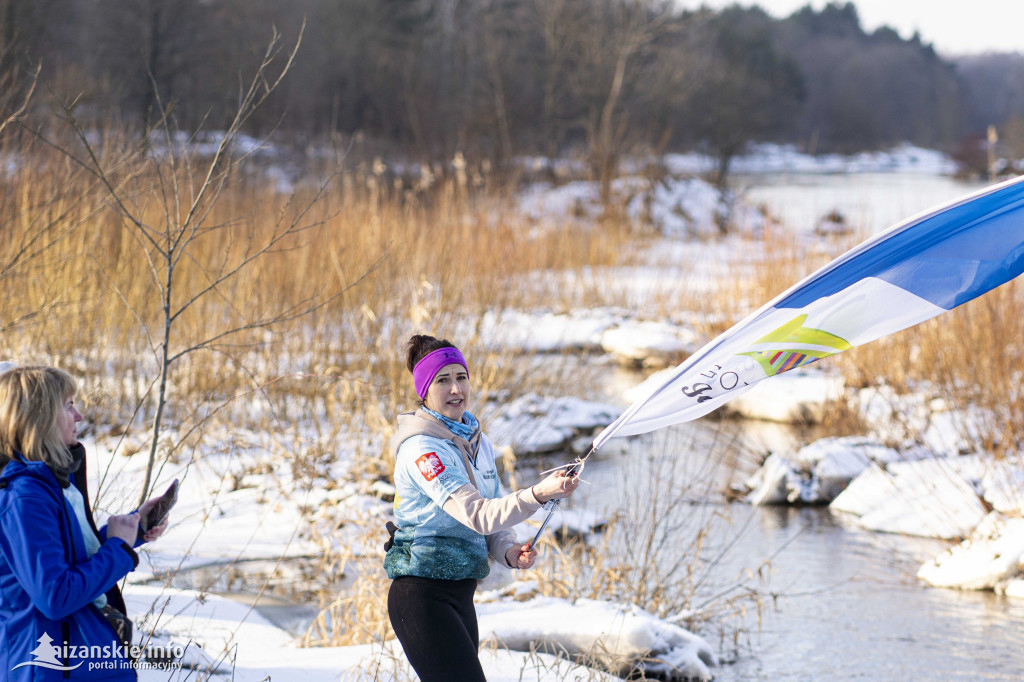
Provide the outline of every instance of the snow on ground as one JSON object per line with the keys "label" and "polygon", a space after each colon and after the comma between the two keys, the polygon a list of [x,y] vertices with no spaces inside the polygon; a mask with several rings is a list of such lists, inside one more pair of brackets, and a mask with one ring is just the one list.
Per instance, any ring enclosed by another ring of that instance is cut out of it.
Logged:
{"label": "snow on ground", "polygon": [[576,181],[557,186],[547,183],[539,183],[520,193],[519,208],[522,215],[536,222],[545,222],[558,217],[571,217],[592,220],[600,216],[599,189],[595,182]]}
{"label": "snow on ground", "polygon": [[[235,433],[229,443],[219,443],[194,460],[166,463],[159,472],[154,490],[163,490],[173,479],[180,479],[179,496],[168,529],[158,543],[147,546],[133,580],[142,580],[172,571],[180,573],[212,566],[224,566],[242,560],[249,562],[322,555],[331,542],[344,542],[358,547],[359,539],[331,537],[309,525],[310,517],[331,528],[355,517],[364,520],[389,514],[391,506],[353,484],[328,486],[322,481],[307,487],[300,485],[283,455],[287,447],[273,434]],[[105,519],[106,513],[123,513],[133,507],[144,474],[145,454],[128,457],[114,453],[114,443],[86,438],[82,440],[89,453],[89,485],[103,489],[92,494]],[[240,438],[246,442],[245,447],[238,444]]]}
{"label": "snow on ground", "polygon": [[766,217],[761,209],[742,202],[731,192],[724,192],[697,177],[674,178],[667,177],[634,193],[627,203],[626,213],[636,225],[651,225],[661,234],[669,238],[697,237],[702,238],[719,237],[730,231],[737,231],[745,235],[760,235],[767,223]]}
{"label": "snow on ground", "polygon": [[[660,234],[671,239],[695,237],[704,239],[723,236],[732,231],[748,236],[760,234],[768,223],[762,209],[745,203],[730,191],[724,192],[700,178],[668,176],[656,181],[628,178],[617,180],[612,185],[612,194],[626,206],[626,214],[636,228],[652,227]],[[575,181],[559,185],[543,181],[530,186],[520,195],[518,207],[521,214],[543,229],[571,221],[584,225],[592,224],[604,212],[597,185],[591,182]]]}
{"label": "snow on ground", "polygon": [[609,329],[622,322],[624,315],[607,309],[579,310],[561,314],[545,311],[534,313],[515,311],[506,311],[501,313],[487,312],[481,320],[481,336],[496,340],[496,347],[524,353],[544,353],[571,350],[587,351],[600,348],[602,335]]}
{"label": "snow on ground", "polygon": [[[295,635],[270,622],[240,594],[240,601],[180,587],[201,570],[229,570],[231,566],[280,561],[286,575],[289,558],[319,557],[333,543],[360,544],[358,536],[312,531],[310,522],[333,529],[350,521],[379,518],[381,527],[391,508],[372,493],[387,486],[346,485],[301,487],[279,455],[283,445],[264,435],[249,433],[238,442],[213,446],[202,458],[166,465],[158,476],[157,490],[176,477],[181,481],[179,500],[171,515],[171,525],[163,537],[143,549],[141,566],[130,576],[125,591],[138,636],[153,634],[152,644],[183,646],[185,664],[212,673],[209,679],[254,680],[276,679],[335,680],[414,680],[397,642],[351,647],[301,648]],[[544,642],[563,654],[561,658],[520,646],[518,652],[493,644],[482,647],[481,658],[489,680],[611,680],[607,675],[566,661],[564,652],[605,647],[606,641],[615,641],[622,665],[630,654],[640,660],[648,650],[662,655],[663,662],[651,665],[672,666],[693,676],[715,663],[715,653],[697,636],[624,605],[589,602],[583,615],[593,624],[602,612],[612,631],[595,626],[585,633],[578,627],[581,611],[569,602],[545,603],[543,621],[526,619],[514,594],[530,587],[507,584],[514,573],[495,568],[485,585],[501,586],[510,597],[485,596],[491,631],[518,642]],[[144,456],[115,454],[116,443],[86,438],[92,487],[106,475],[98,519],[102,523],[107,512],[124,512],[134,503],[129,493],[141,479]],[[618,411],[572,398],[546,399],[533,395],[511,404],[529,421],[528,414],[566,430],[561,437],[606,424]],[[604,521],[579,510],[559,513],[554,523],[572,534],[588,534]],[[140,680],[192,680],[196,673],[187,667],[176,673],[142,668]],[[533,536],[540,513],[532,526],[524,524],[516,529],[524,540]],[[374,556],[377,547],[356,550]]]}
{"label": "snow on ground", "polygon": [[[184,666],[176,671],[141,668],[139,682],[184,682],[195,679],[222,680],[236,682],[261,682],[267,679],[310,682],[354,682],[415,679],[397,641],[345,647],[299,647],[295,638],[271,623],[248,605],[220,597],[187,590],[168,590],[147,586],[130,586],[125,595],[130,617],[143,629],[156,621],[156,631],[151,641],[153,645],[175,645],[185,649]],[[489,682],[580,680],[609,680],[616,679],[549,654],[484,646],[479,655]],[[573,605],[564,604],[548,613],[554,620],[568,623],[573,620]],[[517,631],[525,637],[540,628],[525,626]],[[189,665],[211,674],[199,676]]]}

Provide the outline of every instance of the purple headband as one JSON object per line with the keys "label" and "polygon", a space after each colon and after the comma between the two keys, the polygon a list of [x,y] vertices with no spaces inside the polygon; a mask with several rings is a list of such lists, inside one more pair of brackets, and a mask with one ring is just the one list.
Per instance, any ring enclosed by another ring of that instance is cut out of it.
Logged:
{"label": "purple headband", "polygon": [[421,400],[425,399],[428,389],[437,373],[444,367],[451,364],[460,364],[468,370],[468,366],[462,354],[456,347],[446,347],[431,352],[419,360],[413,370],[414,385],[417,394]]}

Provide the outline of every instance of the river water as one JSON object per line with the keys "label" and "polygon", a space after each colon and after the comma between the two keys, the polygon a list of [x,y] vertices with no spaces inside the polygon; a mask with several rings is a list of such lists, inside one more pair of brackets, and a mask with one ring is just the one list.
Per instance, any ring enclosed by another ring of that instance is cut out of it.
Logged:
{"label": "river water", "polygon": [[[735,642],[727,637],[710,643],[723,653],[723,665],[714,670],[716,681],[962,680],[1024,680],[1024,601],[981,592],[929,588],[915,578],[919,566],[944,547],[937,542],[865,531],[844,515],[831,513],[827,508],[756,507],[724,500],[718,492],[750,475],[768,449],[800,446],[816,436],[785,427],[754,423],[717,422],[706,419],[637,439],[617,454],[604,455],[586,468],[590,484],[575,496],[586,510],[638,510],[656,498],[692,501],[666,513],[694,518],[686,533],[702,525],[714,528],[708,542],[717,548],[704,592],[712,594],[757,570],[766,579],[745,581],[765,598],[760,618],[749,611],[744,632]],[[764,204],[796,232],[812,229],[820,217],[835,209],[844,214],[848,223],[870,235],[923,211],[975,191],[984,185],[928,175],[866,174],[862,175],[762,177],[740,179],[746,199]],[[681,561],[669,548],[666,563]]]}
{"label": "river water", "polygon": [[[766,438],[779,448],[788,438],[793,445],[812,437],[783,426],[704,420],[627,440],[618,452],[595,454],[584,473],[586,482],[572,504],[600,516],[649,514],[673,529],[671,539],[651,554],[636,553],[635,562],[658,561],[667,572],[689,570],[694,563],[707,573],[693,603],[720,615],[702,634],[722,656],[723,664],[714,670],[716,681],[959,680],[1024,680],[1024,601],[985,593],[928,588],[914,577],[921,564],[944,548],[936,541],[869,532],[857,527],[853,519],[823,507],[756,507],[726,500],[721,490],[747,477],[763,454]],[[647,538],[641,522],[615,551],[628,555]],[[763,605],[759,618],[750,600],[725,603],[748,588],[757,591]],[[696,562],[693,535],[707,532],[700,551],[705,558]],[[746,602],[746,616],[735,613]]]}

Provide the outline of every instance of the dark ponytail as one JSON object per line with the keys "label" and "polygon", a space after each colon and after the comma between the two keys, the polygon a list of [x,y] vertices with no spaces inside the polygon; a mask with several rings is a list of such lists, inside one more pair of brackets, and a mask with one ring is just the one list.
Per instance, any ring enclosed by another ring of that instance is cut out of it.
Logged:
{"label": "dark ponytail", "polygon": [[446,339],[441,339],[428,335],[421,335],[417,334],[412,336],[406,344],[407,362],[407,368],[411,373],[419,361],[428,354],[442,348],[457,347]]}

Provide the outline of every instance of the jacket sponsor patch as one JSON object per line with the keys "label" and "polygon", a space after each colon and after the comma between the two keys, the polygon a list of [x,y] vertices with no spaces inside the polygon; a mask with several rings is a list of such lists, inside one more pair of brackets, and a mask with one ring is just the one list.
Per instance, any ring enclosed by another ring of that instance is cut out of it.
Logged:
{"label": "jacket sponsor patch", "polygon": [[423,455],[416,460],[416,464],[426,481],[432,481],[440,474],[445,471],[445,467],[435,452],[431,452]]}

